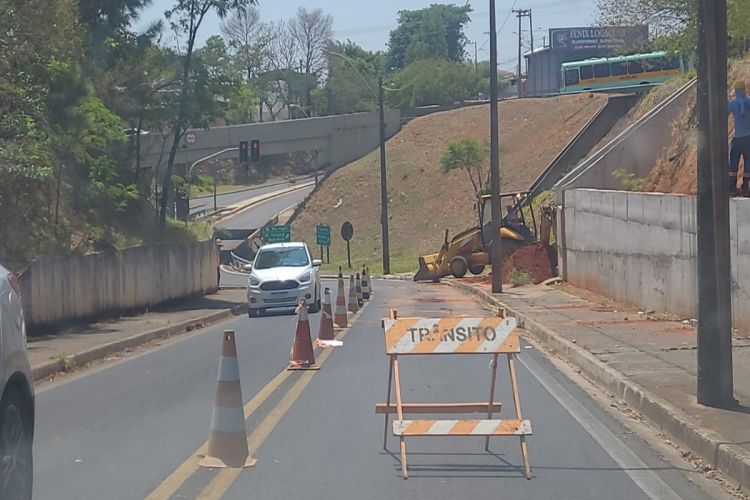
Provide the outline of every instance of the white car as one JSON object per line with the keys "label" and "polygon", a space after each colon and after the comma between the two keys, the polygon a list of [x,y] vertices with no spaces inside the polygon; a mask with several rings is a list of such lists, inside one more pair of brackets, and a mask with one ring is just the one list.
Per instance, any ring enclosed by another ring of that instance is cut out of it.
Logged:
{"label": "white car", "polygon": [[26,332],[21,300],[20,286],[16,277],[0,264],[0,389],[1,393],[0,400],[0,499],[31,499],[32,493],[33,468],[32,451],[34,428],[34,400],[33,379],[27,355]]}
{"label": "white car", "polygon": [[319,266],[323,263],[319,260],[314,260],[306,244],[299,242],[266,244],[259,249],[252,265],[247,266],[249,271],[247,295],[248,303],[248,315],[252,317],[261,315],[266,309],[295,307],[301,299],[305,299],[310,313],[319,312],[321,305]]}

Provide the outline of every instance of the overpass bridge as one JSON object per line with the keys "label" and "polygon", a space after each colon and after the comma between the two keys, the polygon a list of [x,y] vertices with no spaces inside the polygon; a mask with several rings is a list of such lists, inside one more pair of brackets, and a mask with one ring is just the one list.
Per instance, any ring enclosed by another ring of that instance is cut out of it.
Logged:
{"label": "overpass bridge", "polygon": [[[192,129],[186,134],[175,161],[175,165],[188,165],[211,154],[226,148],[238,147],[240,140],[260,140],[262,157],[306,151],[317,151],[315,167],[336,169],[367,154],[379,145],[379,116],[377,112],[369,112],[323,117],[216,127],[208,129]],[[171,145],[171,136],[165,137],[160,134],[149,133],[141,137],[141,168],[154,168],[158,172],[160,166],[166,165]],[[399,110],[389,110],[385,112],[386,137],[390,138],[398,132],[401,125]],[[226,158],[236,157],[237,153],[227,153]],[[177,168],[175,173],[181,173],[181,169]]]}

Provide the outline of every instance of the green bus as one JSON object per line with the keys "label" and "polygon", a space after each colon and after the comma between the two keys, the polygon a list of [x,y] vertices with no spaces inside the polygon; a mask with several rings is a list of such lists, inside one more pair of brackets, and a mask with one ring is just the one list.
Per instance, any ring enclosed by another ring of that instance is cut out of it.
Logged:
{"label": "green bus", "polygon": [[566,62],[561,65],[561,93],[567,93],[596,90],[630,88],[645,85],[661,84],[685,71],[682,57],[664,52],[653,52],[649,53],[594,59],[572,62]]}

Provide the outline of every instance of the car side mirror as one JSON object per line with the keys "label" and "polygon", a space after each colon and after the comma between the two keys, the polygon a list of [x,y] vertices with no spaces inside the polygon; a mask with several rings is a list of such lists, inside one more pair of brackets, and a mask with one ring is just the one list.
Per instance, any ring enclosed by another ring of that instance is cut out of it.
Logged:
{"label": "car side mirror", "polygon": [[251,264],[247,264],[243,265],[243,270],[247,272],[248,272],[252,271],[253,265]]}
{"label": "car side mirror", "polygon": [[315,258],[312,262],[312,263],[314,267],[318,267],[322,265],[322,260],[316,259]]}

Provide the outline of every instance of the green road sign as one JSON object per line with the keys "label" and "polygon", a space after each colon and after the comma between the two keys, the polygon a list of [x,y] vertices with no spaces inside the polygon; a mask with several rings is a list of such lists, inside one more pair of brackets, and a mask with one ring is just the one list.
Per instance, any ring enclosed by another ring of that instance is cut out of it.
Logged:
{"label": "green road sign", "polygon": [[317,245],[322,246],[330,246],[331,238],[330,226],[326,224],[321,225],[316,225],[316,235]]}
{"label": "green road sign", "polygon": [[263,239],[264,243],[270,243],[291,242],[291,230],[289,225],[278,225],[274,226],[263,226]]}

